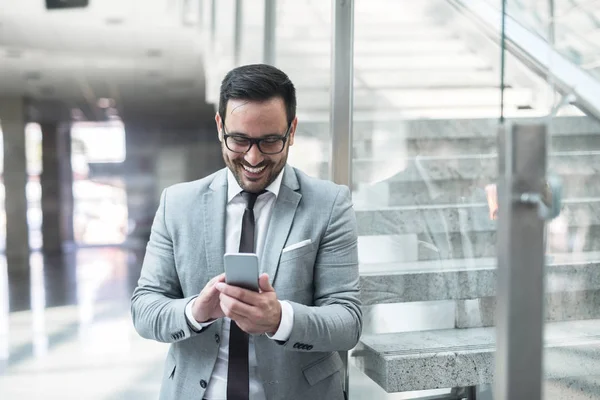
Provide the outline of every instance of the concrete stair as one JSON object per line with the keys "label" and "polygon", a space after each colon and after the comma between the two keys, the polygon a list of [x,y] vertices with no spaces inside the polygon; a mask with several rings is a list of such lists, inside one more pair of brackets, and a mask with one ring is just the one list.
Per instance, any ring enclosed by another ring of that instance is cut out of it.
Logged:
{"label": "concrete stair", "polygon": [[[427,301],[450,300],[464,300],[491,297],[496,295],[496,258],[477,258],[475,259],[458,259],[435,261],[360,264],[362,303],[366,305]],[[545,286],[547,293],[578,292],[600,289],[600,253],[591,252],[575,254],[554,254],[548,256]]]}
{"label": "concrete stair", "polygon": [[[492,383],[494,370],[495,328],[472,328],[417,332],[394,333],[375,335],[364,335],[353,354],[356,365],[387,392],[404,392],[440,388],[473,386]],[[600,356],[600,320],[589,320],[548,323],[545,328],[545,379],[570,381],[566,378],[596,377],[595,383],[600,379],[598,360]]]}

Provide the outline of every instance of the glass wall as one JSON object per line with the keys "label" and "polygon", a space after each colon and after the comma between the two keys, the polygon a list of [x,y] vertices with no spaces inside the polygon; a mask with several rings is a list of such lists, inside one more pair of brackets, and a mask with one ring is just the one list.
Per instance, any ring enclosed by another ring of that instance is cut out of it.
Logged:
{"label": "glass wall", "polygon": [[304,171],[309,175],[324,178],[329,177],[330,159],[330,95],[329,91],[331,51],[331,3],[318,0],[311,0],[299,2],[294,0],[278,0],[276,12],[276,40],[275,65],[287,73],[296,86],[298,103],[297,112],[299,122],[294,145],[290,153],[288,162]]}
{"label": "glass wall", "polygon": [[[599,89],[598,58],[600,53],[596,38],[600,37],[600,3],[587,1],[518,2],[508,1],[508,16],[522,23],[528,31],[544,39],[548,72],[546,82],[548,92],[554,93],[545,121],[549,131],[548,174],[562,177],[563,205],[560,215],[546,226],[546,254],[544,312],[543,390],[545,399],[591,399],[600,397],[600,362],[598,356],[600,340],[600,316],[599,312],[600,288],[594,282],[600,271],[598,263],[598,208],[600,204],[597,168],[600,151],[600,111],[594,104]],[[592,98],[579,89],[585,86],[592,90]]]}
{"label": "glass wall", "polygon": [[[364,342],[374,346],[383,341],[393,341],[388,354],[411,351],[418,357],[430,358],[429,334],[445,339],[475,329],[482,337],[490,334],[495,309],[493,298],[487,293],[482,303],[478,298],[486,281],[486,272],[495,267],[496,220],[491,217],[486,190],[495,183],[497,173],[496,136],[500,114],[500,62],[497,47],[461,13],[442,0],[411,2],[356,0],[355,5],[354,69],[353,196],[359,226],[359,252],[365,315]],[[416,398],[420,396],[451,393],[452,381],[416,382],[409,378],[393,387],[375,383],[366,377],[377,379],[365,366],[368,360],[360,357],[351,377],[354,398]],[[506,112],[516,116],[523,105],[531,105],[533,95],[530,86],[514,84],[507,94]],[[427,376],[427,365],[425,361],[417,375]],[[405,341],[411,341],[414,348],[405,348]],[[403,394],[389,394],[382,389]],[[441,344],[436,353],[445,349]],[[461,280],[461,271],[467,279]]]}

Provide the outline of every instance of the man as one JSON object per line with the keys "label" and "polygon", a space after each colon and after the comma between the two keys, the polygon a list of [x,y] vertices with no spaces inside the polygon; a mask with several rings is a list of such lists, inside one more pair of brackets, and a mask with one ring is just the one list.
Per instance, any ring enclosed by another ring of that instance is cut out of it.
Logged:
{"label": "man", "polygon": [[[161,391],[161,399],[317,399],[338,400],[344,398],[341,358],[337,352],[352,349],[359,339],[362,327],[362,315],[360,307],[356,223],[348,188],[312,178],[286,164],[289,148],[293,144],[297,125],[295,88],[285,73],[269,65],[249,65],[234,69],[226,75],[221,85],[219,107],[215,120],[226,168],[198,181],[175,185],[163,191],[147,248],[140,279],[132,297],[132,314],[135,327],[142,337],[172,344],[167,357]],[[223,254],[254,251],[260,257],[259,293],[225,284]]]}

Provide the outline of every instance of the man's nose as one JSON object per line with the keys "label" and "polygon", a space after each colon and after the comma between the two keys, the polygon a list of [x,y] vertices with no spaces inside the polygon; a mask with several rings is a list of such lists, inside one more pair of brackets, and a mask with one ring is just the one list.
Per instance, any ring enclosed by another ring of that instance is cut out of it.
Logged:
{"label": "man's nose", "polygon": [[246,154],[244,158],[247,163],[253,166],[255,166],[259,164],[263,161],[264,157],[263,155],[260,151],[257,144],[253,144],[249,151]]}

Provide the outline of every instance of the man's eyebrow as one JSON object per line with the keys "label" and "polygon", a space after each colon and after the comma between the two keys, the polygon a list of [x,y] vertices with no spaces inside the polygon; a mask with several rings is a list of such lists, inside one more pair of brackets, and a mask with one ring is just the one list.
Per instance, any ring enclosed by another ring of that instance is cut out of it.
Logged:
{"label": "man's eyebrow", "polygon": [[[270,134],[265,134],[258,137],[258,138],[277,137],[281,137],[285,136],[280,133],[268,133]],[[247,134],[242,132],[232,131],[231,132],[227,132],[229,135],[242,136],[250,138],[251,137]]]}

